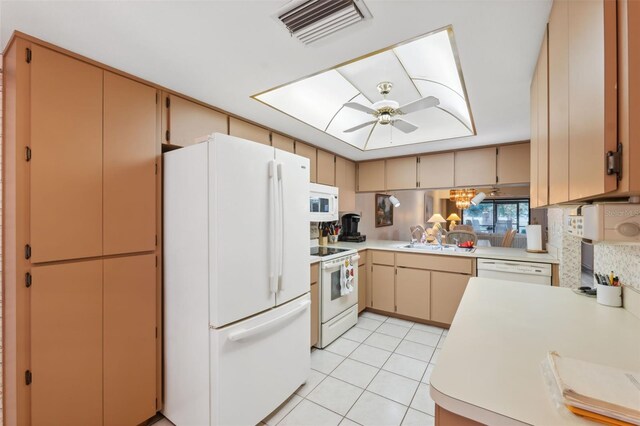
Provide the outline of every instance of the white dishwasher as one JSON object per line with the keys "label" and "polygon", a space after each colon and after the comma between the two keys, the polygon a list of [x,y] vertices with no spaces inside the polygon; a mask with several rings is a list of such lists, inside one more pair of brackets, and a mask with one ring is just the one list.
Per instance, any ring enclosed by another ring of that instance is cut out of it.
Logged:
{"label": "white dishwasher", "polygon": [[530,283],[546,285],[551,285],[551,264],[491,259],[485,259],[479,258],[477,261],[477,277],[491,278],[510,281],[518,283]]}

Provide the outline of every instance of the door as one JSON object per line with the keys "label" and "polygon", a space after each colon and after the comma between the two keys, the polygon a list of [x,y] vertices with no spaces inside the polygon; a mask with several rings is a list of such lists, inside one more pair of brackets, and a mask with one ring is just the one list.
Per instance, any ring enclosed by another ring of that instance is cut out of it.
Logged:
{"label": "door", "polygon": [[234,117],[229,117],[229,135],[260,143],[267,145],[271,145],[270,134],[269,130],[236,118]]}
{"label": "door", "polygon": [[271,134],[272,138],[272,147],[285,151],[293,153],[295,152],[294,145],[294,140],[276,133],[272,132]]}
{"label": "door", "polygon": [[372,286],[372,308],[384,311],[391,312],[395,312],[394,285],[394,266],[372,265],[372,267],[371,288]]}
{"label": "door", "polygon": [[31,120],[30,203],[31,261],[35,263],[50,261],[98,256],[102,255],[102,130],[103,111],[102,96],[103,70],[34,44],[32,48],[31,77]]}
{"label": "door", "polygon": [[448,153],[423,155],[419,157],[419,177],[418,179],[420,188],[451,188],[455,186],[454,181],[454,152]]}
{"label": "door", "polygon": [[549,94],[548,77],[548,41],[547,32],[545,32],[538,62],[537,83],[538,94],[537,98],[538,106],[537,118],[538,118],[537,142],[538,158],[537,162],[538,166],[538,175],[537,192],[538,196],[537,203],[538,206],[544,206],[548,205],[548,201],[549,184],[548,179],[549,169],[548,157],[549,147],[549,131],[548,98]]}
{"label": "door", "polygon": [[104,255],[155,250],[156,219],[156,89],[106,71],[104,75],[104,136],[103,159],[104,223]]}
{"label": "door", "polygon": [[336,185],[335,178],[335,155],[331,153],[318,149],[317,152],[317,183],[327,185],[334,186]]}
{"label": "door", "polygon": [[[278,188],[273,184],[274,174],[270,177],[270,168],[275,159],[274,149],[269,146],[216,133],[214,140],[208,143],[209,169],[209,221],[210,321],[215,328],[274,307],[277,287],[275,212]],[[305,267],[299,276],[308,288],[308,242],[304,249]],[[307,224],[306,233],[301,236],[308,235],[309,229]],[[305,203],[305,213],[300,219],[307,217]]]}
{"label": "door", "polygon": [[370,161],[358,163],[357,190],[360,192],[383,191],[385,188],[385,160],[378,160],[376,161]]}
{"label": "door", "polygon": [[404,157],[402,158],[398,158],[386,160],[386,190],[415,189],[417,186],[417,157]]}
{"label": "door", "polygon": [[531,208],[535,208],[539,207],[538,202],[538,152],[539,148],[538,125],[538,112],[539,108],[538,101],[538,66],[536,65],[532,79],[530,90],[530,126],[531,130],[530,147],[530,202]]}
{"label": "door", "polygon": [[145,255],[111,258],[104,261],[104,426],[132,425],[139,424],[156,414],[156,256],[152,254]]}
{"label": "door", "polygon": [[308,158],[310,162],[309,174],[309,178],[310,182],[315,183],[317,182],[316,168],[317,162],[317,152],[316,148],[297,141],[295,143],[295,154]]}
{"label": "door", "polygon": [[397,313],[427,320],[430,320],[430,297],[431,285],[430,280],[431,271],[408,268],[397,268],[396,283],[396,311]]}
{"label": "door", "polygon": [[451,324],[470,278],[470,275],[466,275],[435,271],[431,273],[431,299],[430,320],[445,324]]}
{"label": "door", "polygon": [[31,370],[33,377],[31,396],[32,424],[37,426],[50,425],[61,425],[78,426],[103,424],[103,355],[102,260],[94,260],[36,267],[32,268],[31,305]]}
{"label": "door", "polygon": [[300,298],[262,314],[226,327],[211,331],[211,383],[211,425],[252,425],[257,424],[289,397],[307,380],[310,369],[310,352],[309,347],[310,335],[310,299],[308,294]]}
{"label": "door", "polygon": [[455,152],[454,161],[455,159],[455,167],[454,178],[456,187],[469,186],[471,187],[483,185],[494,185],[496,182],[496,160],[497,162],[496,148],[486,148],[482,149],[475,149]]}
{"label": "door", "polygon": [[308,159],[280,150],[275,150],[275,159],[278,169],[278,180],[280,212],[278,216],[280,221],[279,230],[280,235],[279,240],[279,276],[278,291],[276,295],[276,304],[281,304],[299,296],[309,291],[309,270],[308,259],[310,232],[308,217],[309,183],[306,178],[309,167]]}
{"label": "door", "polygon": [[358,268],[358,312],[362,312],[366,308],[367,284],[367,268],[365,264],[360,264]]}
{"label": "door", "polygon": [[529,183],[530,175],[530,144],[519,144],[517,145],[502,146],[498,147],[497,168],[498,184],[506,184]]}
{"label": "door", "polygon": [[356,180],[355,163],[346,159],[336,156],[335,184],[339,189],[339,207],[340,211],[355,211],[355,192]]}
{"label": "door", "polygon": [[163,129],[165,134],[162,140],[173,145],[184,146],[192,145],[198,140],[215,133],[228,134],[228,128],[227,122],[228,116],[212,109],[172,94],[166,96],[163,108],[165,114],[163,114],[168,123]]}

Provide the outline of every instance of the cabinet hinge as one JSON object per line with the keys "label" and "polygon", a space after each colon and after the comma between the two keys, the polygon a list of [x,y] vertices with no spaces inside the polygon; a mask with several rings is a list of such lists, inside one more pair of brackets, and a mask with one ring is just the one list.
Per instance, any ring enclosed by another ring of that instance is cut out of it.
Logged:
{"label": "cabinet hinge", "polygon": [[159,245],[158,244],[158,237],[156,233],[155,238],[155,246]]}
{"label": "cabinet hinge", "polygon": [[417,163],[420,163],[421,161],[420,157],[416,157],[417,159]]}
{"label": "cabinet hinge", "polygon": [[165,102],[166,108],[170,108],[170,97],[166,97],[166,101]]}
{"label": "cabinet hinge", "polygon": [[158,165],[159,164],[155,163],[155,168],[154,172],[156,176],[158,173]]}
{"label": "cabinet hinge", "polygon": [[25,247],[25,259],[30,259],[31,255],[31,248],[29,244],[26,244]]}
{"label": "cabinet hinge", "polygon": [[165,138],[168,143],[170,140],[170,132],[168,129],[165,133]]}
{"label": "cabinet hinge", "polygon": [[25,373],[25,381],[26,385],[30,385],[32,382],[32,373],[29,371],[31,370],[26,370]]}
{"label": "cabinet hinge", "polygon": [[496,176],[496,183],[500,182],[499,181],[499,179],[497,175]]}
{"label": "cabinet hinge", "polygon": [[156,340],[158,336],[158,329],[159,328],[155,327],[155,336]]}
{"label": "cabinet hinge", "polygon": [[28,289],[31,286],[32,282],[32,277],[30,273],[28,271],[25,275],[25,285]]}
{"label": "cabinet hinge", "polygon": [[273,140],[273,135],[270,131],[269,136],[269,140],[272,144]]}
{"label": "cabinet hinge", "polygon": [[158,264],[158,258],[156,255],[155,260],[155,265],[157,268]]}
{"label": "cabinet hinge", "polygon": [[25,158],[28,163],[31,160],[32,154],[31,148],[27,146],[26,148],[25,146]]}
{"label": "cabinet hinge", "polygon": [[159,98],[159,96],[157,92],[156,91],[156,97],[155,95],[156,103],[157,105]]}
{"label": "cabinet hinge", "polygon": [[155,407],[157,411],[158,405],[158,401],[156,397],[155,400]]}
{"label": "cabinet hinge", "polygon": [[418,181],[416,181],[416,187],[420,187],[420,182]]}
{"label": "cabinet hinge", "polygon": [[27,63],[31,63],[32,57],[32,50],[30,48],[26,48],[26,61]]}
{"label": "cabinet hinge", "polygon": [[622,176],[622,153],[623,147],[621,143],[617,143],[617,150],[614,152],[609,150],[606,154],[607,172],[608,175],[617,174],[617,180],[621,180]]}

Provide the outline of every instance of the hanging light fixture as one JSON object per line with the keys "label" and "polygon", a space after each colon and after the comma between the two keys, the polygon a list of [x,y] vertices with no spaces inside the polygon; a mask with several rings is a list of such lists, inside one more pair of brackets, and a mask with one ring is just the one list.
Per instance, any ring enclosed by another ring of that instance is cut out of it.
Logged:
{"label": "hanging light fixture", "polygon": [[455,201],[457,209],[468,209],[471,205],[471,199],[476,196],[476,189],[454,189],[450,191],[450,201]]}

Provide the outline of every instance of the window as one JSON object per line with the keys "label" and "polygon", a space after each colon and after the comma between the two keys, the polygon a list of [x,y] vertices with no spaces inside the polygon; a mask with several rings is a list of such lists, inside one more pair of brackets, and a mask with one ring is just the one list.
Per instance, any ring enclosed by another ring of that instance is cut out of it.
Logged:
{"label": "window", "polygon": [[499,200],[488,200],[484,201],[477,206],[473,206],[462,211],[462,223],[466,225],[472,225],[476,233],[495,233],[502,234],[510,229],[514,229],[519,233],[524,234],[530,219],[529,210],[529,199],[501,199]]}

